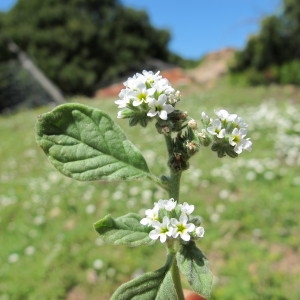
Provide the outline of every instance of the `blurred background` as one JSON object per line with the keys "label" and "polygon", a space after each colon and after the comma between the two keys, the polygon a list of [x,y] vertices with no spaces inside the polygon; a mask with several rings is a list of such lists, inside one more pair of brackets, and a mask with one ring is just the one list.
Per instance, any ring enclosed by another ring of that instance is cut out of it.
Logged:
{"label": "blurred background", "polygon": [[298,279],[300,274],[299,236],[300,184],[300,4],[298,0],[192,1],[177,2],[166,0],[162,2],[141,0],[71,0],[66,2],[55,0],[2,0],[0,4],[0,177],[0,300],[17,299],[107,299],[120,284],[139,274],[161,267],[165,250],[160,245],[138,249],[104,245],[93,229],[93,223],[109,213],[116,217],[130,211],[141,212],[166,195],[149,182],[87,183],[77,182],[58,173],[35,143],[34,126],[37,116],[64,102],[79,102],[106,110],[126,132],[128,136],[142,151],[153,173],[162,174],[167,171],[163,139],[153,144],[154,126],[129,128],[125,120],[117,120],[115,102],[126,78],[144,70],[160,71],[182,94],[181,109],[189,111],[192,117],[199,121],[202,111],[213,114],[214,109],[225,108],[242,116],[249,125],[249,135],[253,141],[253,151],[235,159],[219,159],[208,149],[202,149],[183,178],[181,193],[182,200],[196,205],[196,213],[202,216],[207,235],[198,245],[210,260],[216,281],[211,299],[299,299]]}

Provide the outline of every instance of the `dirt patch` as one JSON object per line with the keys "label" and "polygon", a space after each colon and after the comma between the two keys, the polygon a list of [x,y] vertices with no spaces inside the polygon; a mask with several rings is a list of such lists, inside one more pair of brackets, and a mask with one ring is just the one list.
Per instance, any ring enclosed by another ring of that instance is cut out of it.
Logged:
{"label": "dirt patch", "polygon": [[203,58],[203,62],[196,68],[188,72],[188,75],[193,81],[206,87],[213,87],[217,79],[227,73],[228,69],[228,64],[233,58],[235,50],[230,48],[227,48],[222,50],[208,54]]}

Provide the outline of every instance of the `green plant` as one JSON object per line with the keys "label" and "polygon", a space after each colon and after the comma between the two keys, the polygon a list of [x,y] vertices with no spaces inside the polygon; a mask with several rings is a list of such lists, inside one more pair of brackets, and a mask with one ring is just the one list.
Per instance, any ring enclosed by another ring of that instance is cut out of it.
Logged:
{"label": "green plant", "polygon": [[234,158],[241,154],[244,150],[251,151],[252,143],[247,136],[247,124],[238,116],[223,109],[215,111],[217,118],[213,119],[203,112],[201,120],[203,128],[199,129],[197,122],[185,112],[175,108],[180,99],[180,93],[175,91],[164,78],[157,73],[143,71],[143,74],[136,74],[125,82],[125,88],[120,93],[120,99],[115,101],[119,108],[118,118],[128,118],[130,126],[140,125],[146,127],[153,119],[158,133],[164,136],[167,152],[167,162],[170,174],[157,177],[151,172],[143,155],[127,138],[119,126],[103,111],[79,104],[67,104],[59,106],[52,111],[39,116],[36,126],[36,139],[54,166],[65,175],[81,181],[92,181],[97,180],[116,181],[146,178],[167,192],[169,199],[161,199],[154,203],[153,208],[145,210],[146,217],[142,218],[139,214],[132,213],[116,218],[108,215],[95,223],[94,227],[104,241],[111,244],[132,246],[151,245],[157,240],[166,245],[167,257],[164,266],[153,272],[146,273],[124,284],[113,294],[112,299],[184,299],[181,281],[180,272],[186,277],[192,289],[205,297],[209,297],[211,292],[213,276],[210,270],[207,259],[194,242],[204,237],[204,229],[201,225],[201,217],[192,215],[195,206],[185,202],[179,203],[181,173],[189,169],[189,161],[201,148],[210,146],[220,158],[226,156]]}

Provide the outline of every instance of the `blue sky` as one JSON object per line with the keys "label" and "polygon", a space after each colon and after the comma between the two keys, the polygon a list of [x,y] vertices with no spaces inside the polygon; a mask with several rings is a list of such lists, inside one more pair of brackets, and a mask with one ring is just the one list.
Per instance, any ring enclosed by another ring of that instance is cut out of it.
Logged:
{"label": "blue sky", "polygon": [[[143,9],[147,11],[150,18],[151,24],[158,28],[167,29],[171,32],[172,38],[169,45],[170,50],[186,58],[197,59],[210,52],[219,50],[226,47],[242,48],[246,43],[248,36],[258,32],[260,21],[264,16],[278,12],[281,4],[281,0],[179,0],[120,0],[122,4],[138,9]],[[0,10],[4,11],[10,9],[16,2],[16,0],[0,0]]]}

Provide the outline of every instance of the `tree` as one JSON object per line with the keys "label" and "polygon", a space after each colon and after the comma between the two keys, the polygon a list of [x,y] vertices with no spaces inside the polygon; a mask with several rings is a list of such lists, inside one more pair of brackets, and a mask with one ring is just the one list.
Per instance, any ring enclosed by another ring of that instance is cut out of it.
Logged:
{"label": "tree", "polygon": [[284,0],[281,14],[268,16],[262,20],[260,32],[256,35],[249,38],[246,46],[243,50],[236,52],[235,63],[231,68],[232,73],[245,71],[253,77],[256,77],[255,84],[257,77],[260,77],[259,81],[269,82],[269,80],[277,82],[286,82],[292,79],[287,80],[286,76],[282,77],[283,74],[289,74],[288,68],[295,69],[295,62],[300,61],[300,2],[297,0]]}
{"label": "tree", "polygon": [[83,94],[90,95],[94,90],[97,83],[112,80],[118,75],[127,70],[133,65],[145,61],[148,57],[152,57],[168,61],[169,53],[167,46],[170,38],[169,31],[159,30],[151,26],[147,14],[142,11],[136,11],[122,6],[118,0],[71,0],[67,1],[53,0],[20,0],[13,9],[0,17],[0,25],[3,31],[2,40],[13,40],[22,50],[26,51],[49,78],[61,88],[66,94]]}

